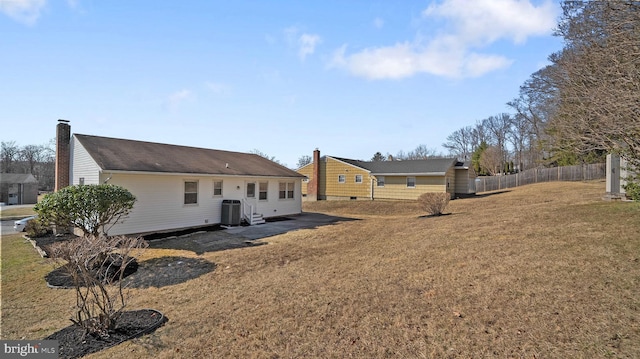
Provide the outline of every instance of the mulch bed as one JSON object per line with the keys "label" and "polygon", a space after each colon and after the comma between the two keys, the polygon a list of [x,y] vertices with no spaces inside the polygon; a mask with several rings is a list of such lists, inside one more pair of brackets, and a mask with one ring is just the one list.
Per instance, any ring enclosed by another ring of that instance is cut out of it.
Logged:
{"label": "mulch bed", "polygon": [[169,320],[168,318],[158,311],[151,309],[142,309],[144,310],[129,311],[123,312],[117,322],[116,329],[105,338],[102,338],[86,334],[81,327],[74,325],[69,326],[43,339],[46,340],[57,340],[59,344],[59,348],[58,352],[59,358],[77,358],[106,349],[119,344],[123,342],[152,332]]}

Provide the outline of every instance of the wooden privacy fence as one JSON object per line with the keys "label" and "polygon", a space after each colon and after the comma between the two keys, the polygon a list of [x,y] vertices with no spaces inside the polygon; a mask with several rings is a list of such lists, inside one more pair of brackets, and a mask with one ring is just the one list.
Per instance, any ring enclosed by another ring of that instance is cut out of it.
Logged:
{"label": "wooden privacy fence", "polygon": [[476,193],[504,189],[541,182],[560,181],[582,181],[606,178],[606,163],[594,164],[569,166],[550,168],[535,168],[523,171],[516,174],[496,176],[481,176],[476,179]]}

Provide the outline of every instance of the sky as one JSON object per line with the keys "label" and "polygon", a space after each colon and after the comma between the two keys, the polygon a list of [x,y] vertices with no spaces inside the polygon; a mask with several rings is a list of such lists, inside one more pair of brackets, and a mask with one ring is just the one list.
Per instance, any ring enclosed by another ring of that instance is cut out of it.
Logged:
{"label": "sky", "polygon": [[421,144],[446,154],[442,145],[451,133],[485,118],[505,112],[514,112],[505,104],[517,96],[519,88],[531,74],[548,64],[547,56],[563,48],[561,39],[552,35],[560,13],[558,0],[495,0],[367,1],[361,0],[285,1],[29,0],[0,0],[0,139],[22,145],[47,143],[54,137],[57,119],[69,120],[73,133],[245,152],[257,150],[294,169],[301,156],[310,156],[316,147],[325,155],[364,160],[370,160],[376,152],[393,154],[411,151]]}

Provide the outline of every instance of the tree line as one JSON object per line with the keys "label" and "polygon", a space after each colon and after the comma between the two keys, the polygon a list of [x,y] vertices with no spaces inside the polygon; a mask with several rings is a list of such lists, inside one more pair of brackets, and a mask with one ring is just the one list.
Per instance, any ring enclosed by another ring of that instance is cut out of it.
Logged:
{"label": "tree line", "polygon": [[503,113],[478,121],[473,125],[463,127],[450,134],[443,145],[452,155],[462,159],[471,159],[478,173],[487,174],[517,171],[539,166],[558,166],[602,162],[607,153],[622,154],[636,169],[640,162],[640,1],[569,1],[561,2],[562,12],[555,35],[563,38],[565,44],[562,50],[549,56],[550,64],[532,74],[520,87],[518,95],[506,104],[514,113]]}
{"label": "tree line", "polygon": [[32,145],[32,144],[21,146],[14,141],[2,141],[0,151],[0,173],[6,173],[33,174],[35,178],[39,181],[39,190],[45,191],[49,191],[53,190],[55,183],[55,138],[49,142],[41,145]]}

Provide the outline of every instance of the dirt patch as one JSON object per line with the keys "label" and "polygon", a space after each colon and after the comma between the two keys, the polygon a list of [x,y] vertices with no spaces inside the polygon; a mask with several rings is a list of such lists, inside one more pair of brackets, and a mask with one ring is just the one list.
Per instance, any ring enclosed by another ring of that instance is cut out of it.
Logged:
{"label": "dirt patch", "polygon": [[59,344],[58,354],[60,358],[77,358],[106,349],[126,341],[152,332],[169,320],[160,312],[150,309],[140,310],[123,312],[117,322],[115,330],[108,335],[110,336],[104,338],[85,334],[81,327],[74,325],[69,326],[43,339],[45,340],[57,340]]}

